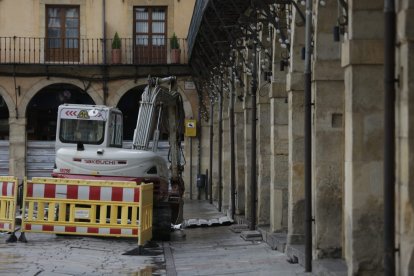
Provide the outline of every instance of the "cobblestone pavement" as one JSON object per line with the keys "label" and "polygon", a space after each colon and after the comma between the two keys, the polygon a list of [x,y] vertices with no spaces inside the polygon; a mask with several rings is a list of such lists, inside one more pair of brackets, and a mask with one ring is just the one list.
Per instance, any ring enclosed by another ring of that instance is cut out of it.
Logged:
{"label": "cobblestone pavement", "polygon": [[[138,247],[136,239],[122,239],[64,236],[57,236],[53,234],[44,234],[26,233],[28,243],[4,243],[8,235],[1,236],[0,251],[0,275],[101,275],[152,275],[149,272],[155,271],[156,265],[164,262],[163,255],[155,256],[139,256],[123,255],[123,254]],[[161,269],[158,273],[166,274]]]}
{"label": "cobblestone pavement", "polygon": [[[173,231],[171,242],[158,242],[159,247],[146,249],[150,256],[122,255],[137,248],[137,241],[133,239],[123,239],[68,236],[59,236],[52,234],[40,234],[30,233],[26,234],[29,243],[5,243],[8,235],[0,233],[0,275],[146,275],[268,275],[284,276],[295,275],[303,275],[303,268],[297,264],[291,264],[286,261],[286,255],[272,249],[266,244],[262,242],[245,241],[237,234],[230,231],[229,226],[216,226],[218,227],[189,228]],[[214,206],[205,201],[194,200],[185,202],[184,213],[184,219],[197,218],[209,219],[221,217]]]}

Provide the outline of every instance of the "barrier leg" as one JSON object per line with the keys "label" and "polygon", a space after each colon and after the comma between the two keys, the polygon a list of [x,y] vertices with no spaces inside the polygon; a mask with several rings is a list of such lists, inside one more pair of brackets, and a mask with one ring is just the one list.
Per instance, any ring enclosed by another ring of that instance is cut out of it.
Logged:
{"label": "barrier leg", "polygon": [[158,243],[154,242],[156,241],[150,240],[146,242],[145,247],[146,248],[159,248],[159,247]]}
{"label": "barrier leg", "polygon": [[144,250],[144,246],[143,245],[139,245],[139,246],[129,251],[122,254],[123,255],[128,255],[135,256],[146,255],[146,250]]}
{"label": "barrier leg", "polygon": [[141,256],[157,256],[161,254],[162,254],[162,247],[161,247],[156,243],[152,242],[148,242],[144,245],[137,245],[139,246],[135,248],[122,254],[122,255]]}

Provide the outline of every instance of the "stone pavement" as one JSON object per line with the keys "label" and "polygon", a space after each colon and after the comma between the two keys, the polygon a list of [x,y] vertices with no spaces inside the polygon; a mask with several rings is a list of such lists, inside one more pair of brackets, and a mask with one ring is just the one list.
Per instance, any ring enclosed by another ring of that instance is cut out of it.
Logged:
{"label": "stone pavement", "polygon": [[[173,231],[171,242],[158,242],[159,247],[147,249],[148,256],[127,255],[123,254],[136,248],[138,242],[134,239],[124,239],[102,238],[70,236],[57,236],[53,234],[39,234],[31,233],[27,234],[28,243],[18,243],[6,244],[7,234],[0,234],[0,275],[167,275],[278,275],[282,276],[297,275],[304,275],[301,265],[288,263],[286,255],[270,248],[266,243],[255,241],[244,241],[239,234],[230,231],[229,226],[215,226],[217,227],[189,228]],[[207,219],[222,217],[215,207],[204,201],[185,201],[184,210],[184,219],[201,218]]]}
{"label": "stone pavement", "polygon": [[[166,262],[166,267],[168,275],[272,275],[276,276],[303,275],[304,269],[299,264],[288,264],[286,255],[278,251],[272,250],[265,242],[251,241],[246,241],[241,238],[239,234],[232,232],[228,226],[215,226],[217,227],[191,228],[187,228],[183,231],[174,231],[172,242],[164,242],[163,246]],[[205,201],[186,201],[184,207],[184,219],[200,218],[207,219],[218,218],[222,215],[211,205]]]}
{"label": "stone pavement", "polygon": [[144,272],[152,271],[155,264],[164,260],[162,256],[158,257],[151,257],[123,255],[122,254],[137,247],[137,243],[135,239],[122,239],[64,236],[57,236],[53,234],[48,234],[26,233],[28,243],[14,243],[6,244],[5,241],[8,235],[4,235],[0,236],[0,275],[25,275],[29,276],[40,275],[152,275]]}

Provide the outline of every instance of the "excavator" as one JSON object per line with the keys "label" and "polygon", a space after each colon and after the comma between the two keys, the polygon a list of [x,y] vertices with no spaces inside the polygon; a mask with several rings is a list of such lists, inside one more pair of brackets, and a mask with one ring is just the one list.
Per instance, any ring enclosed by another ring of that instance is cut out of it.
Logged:
{"label": "excavator", "polygon": [[[58,113],[56,136],[56,153],[55,166],[51,177],[58,178],[93,179],[115,181],[135,181],[138,185],[142,183],[154,183],[153,238],[157,240],[168,240],[170,236],[171,226],[182,222],[182,212],[184,185],[182,174],[184,168],[181,141],[182,140],[184,115],[182,99],[177,89],[177,77],[171,76],[166,78],[148,77],[148,83],[143,91],[140,103],[137,121],[132,143],[132,148],[123,148],[123,114],[118,108],[101,105],[64,104],[59,106]],[[169,148],[168,161],[158,153],[158,144],[161,126],[166,121],[168,126]]]}

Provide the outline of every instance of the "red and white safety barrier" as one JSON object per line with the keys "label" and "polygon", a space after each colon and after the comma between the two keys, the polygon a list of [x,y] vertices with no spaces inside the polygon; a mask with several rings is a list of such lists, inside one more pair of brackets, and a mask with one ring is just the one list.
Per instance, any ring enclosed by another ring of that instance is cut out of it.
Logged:
{"label": "red and white safety barrier", "polygon": [[63,234],[107,236],[124,237],[138,237],[140,245],[152,238],[152,231],[153,184],[144,184],[138,185],[133,181],[102,181],[78,179],[46,178],[34,178],[30,181],[25,181],[23,196],[23,207],[22,232],[33,232]]}
{"label": "red and white safety barrier", "polygon": [[139,202],[140,191],[138,187],[131,188],[125,187],[111,187],[89,186],[70,185],[66,185],[51,183],[40,183],[32,182],[34,183],[27,182],[27,197],[38,198],[52,198],[59,199],[82,200],[112,201],[115,202]]}
{"label": "red and white safety barrier", "polygon": [[15,182],[7,181],[3,181],[1,182],[0,183],[0,197],[14,197],[15,187]]}
{"label": "red and white safety barrier", "polygon": [[13,224],[9,223],[0,223],[0,229],[5,231],[9,230],[7,231],[13,231],[13,227],[12,229]]}
{"label": "red and white safety barrier", "polygon": [[17,178],[9,176],[1,176],[0,179],[0,231],[13,232],[15,231],[16,207],[17,203]]}
{"label": "red and white safety barrier", "polygon": [[74,234],[75,233],[80,235],[83,234],[88,235],[86,234],[94,235],[98,234],[99,235],[118,235],[134,237],[138,236],[138,229],[118,228],[111,228],[93,227],[71,226],[66,226],[35,224],[25,224],[25,231],[40,232],[46,232]]}

